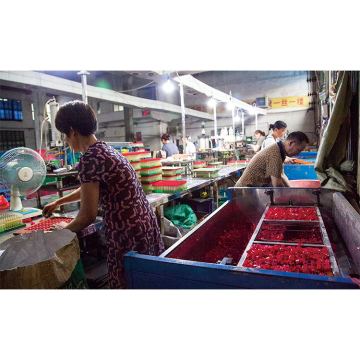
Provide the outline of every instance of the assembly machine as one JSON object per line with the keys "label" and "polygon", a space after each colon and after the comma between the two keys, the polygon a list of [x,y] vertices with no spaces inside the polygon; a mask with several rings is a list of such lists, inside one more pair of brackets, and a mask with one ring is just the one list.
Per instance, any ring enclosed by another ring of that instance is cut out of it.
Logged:
{"label": "assembly machine", "polygon": [[208,288],[219,289],[232,288],[265,289],[356,288],[360,271],[360,216],[352,207],[341,193],[323,189],[287,188],[231,188],[228,195],[230,199],[194,229],[159,256],[150,256],[132,252],[125,255],[125,271],[129,288]]}

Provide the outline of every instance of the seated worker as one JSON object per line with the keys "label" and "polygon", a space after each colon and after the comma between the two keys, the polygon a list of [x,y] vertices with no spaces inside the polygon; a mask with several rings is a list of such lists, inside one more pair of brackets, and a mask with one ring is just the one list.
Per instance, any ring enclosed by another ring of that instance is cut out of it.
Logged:
{"label": "seated worker", "polygon": [[255,152],[256,152],[260,151],[263,143],[265,139],[265,132],[264,132],[260,130],[256,130],[254,134],[254,135],[256,139],[256,144],[251,146],[254,151]]}
{"label": "seated worker", "polygon": [[295,156],[304,150],[309,141],[308,137],[302,132],[293,132],[288,135],[286,140],[278,142],[265,148],[253,157],[240,178],[234,187],[264,187],[268,186],[277,187],[290,186],[289,181],[283,173],[283,163],[286,156]]}
{"label": "seated worker", "polygon": [[269,129],[269,133],[268,135],[262,143],[261,149],[264,149],[269,146],[272,145],[281,140],[285,133],[287,128],[287,124],[285,122],[281,121],[277,121],[273,124],[270,124]]}
{"label": "seated worker", "polygon": [[179,154],[179,150],[177,146],[172,142],[170,142],[170,135],[166,134],[163,134],[161,138],[161,140],[163,144],[162,151],[164,151],[166,154],[166,158],[169,157],[170,157],[176,154]]}

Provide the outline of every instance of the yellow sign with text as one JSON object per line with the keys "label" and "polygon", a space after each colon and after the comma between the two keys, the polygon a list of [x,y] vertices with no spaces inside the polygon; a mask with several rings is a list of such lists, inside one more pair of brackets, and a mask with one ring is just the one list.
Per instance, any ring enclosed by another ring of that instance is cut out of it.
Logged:
{"label": "yellow sign with text", "polygon": [[309,105],[309,97],[307,96],[289,96],[291,97],[275,98],[271,98],[270,100],[270,104],[269,104],[271,108],[277,108],[298,107],[308,107]]}

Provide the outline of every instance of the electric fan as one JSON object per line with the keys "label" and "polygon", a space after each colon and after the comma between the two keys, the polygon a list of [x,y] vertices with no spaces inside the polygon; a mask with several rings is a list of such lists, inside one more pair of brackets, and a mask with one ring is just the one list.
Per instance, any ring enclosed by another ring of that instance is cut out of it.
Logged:
{"label": "electric fan", "polygon": [[28,148],[22,147],[18,147],[5,152],[1,158],[0,156],[0,183],[10,190],[10,210],[15,211],[21,211],[23,208],[20,196],[26,196],[38,190],[41,186],[46,176],[46,166],[44,161],[38,153]]}

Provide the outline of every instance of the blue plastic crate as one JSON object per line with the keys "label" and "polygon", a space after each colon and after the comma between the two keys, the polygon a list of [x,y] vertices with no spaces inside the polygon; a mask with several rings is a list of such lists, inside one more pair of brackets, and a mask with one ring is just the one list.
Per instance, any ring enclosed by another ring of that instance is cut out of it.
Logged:
{"label": "blue plastic crate", "polygon": [[309,165],[289,164],[284,164],[284,170],[285,174],[289,179],[290,180],[315,180],[317,179],[317,175],[313,164]]}
{"label": "blue plastic crate", "polygon": [[317,152],[309,152],[303,151],[305,152],[302,152],[296,156],[297,158],[302,159],[312,159],[310,158],[316,159],[317,155]]}

